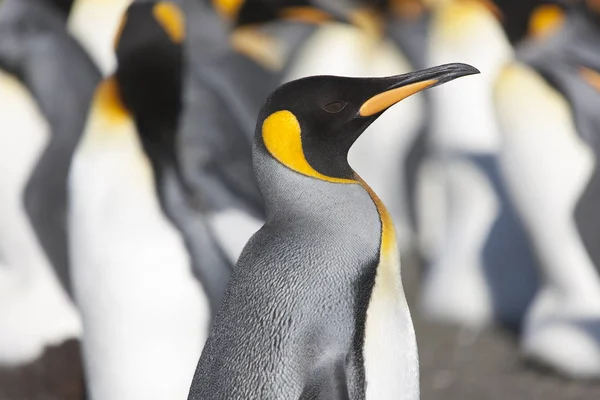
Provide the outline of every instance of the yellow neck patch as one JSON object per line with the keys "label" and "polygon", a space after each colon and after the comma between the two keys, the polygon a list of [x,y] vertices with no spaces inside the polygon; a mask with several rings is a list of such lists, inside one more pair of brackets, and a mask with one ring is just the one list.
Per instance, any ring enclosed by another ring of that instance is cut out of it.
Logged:
{"label": "yellow neck patch", "polygon": [[159,2],[153,8],[153,14],[156,21],[160,24],[172,41],[177,44],[182,43],[185,38],[185,20],[182,11],[175,3],[167,2]]}
{"label": "yellow neck patch", "polygon": [[535,8],[530,17],[528,29],[530,35],[537,38],[541,38],[546,37],[558,29],[562,24],[564,20],[564,12],[559,6],[551,4],[544,4]]}
{"label": "yellow neck patch", "polygon": [[94,107],[97,107],[104,117],[108,119],[111,122],[118,123],[130,118],[129,117],[129,113],[122,103],[116,81],[114,77],[111,77],[100,83],[96,91],[94,103]]}
{"label": "yellow neck patch", "polygon": [[245,0],[213,0],[213,6],[222,17],[226,19],[233,20],[236,18]]}
{"label": "yellow neck patch", "polygon": [[292,170],[301,174],[328,182],[337,183],[354,184],[358,182],[351,179],[345,179],[326,176],[313,169],[305,158],[302,147],[300,125],[294,114],[286,110],[274,112],[263,122],[262,129],[262,134],[263,140],[267,149],[272,156],[281,163]]}
{"label": "yellow neck patch", "polygon": [[305,158],[302,147],[299,122],[291,111],[283,110],[271,114],[264,122],[262,128],[262,135],[266,148],[274,158],[292,170],[307,176],[333,183],[352,184],[360,184],[367,192],[375,204],[381,223],[381,242],[380,249],[381,257],[387,258],[397,256],[397,248],[395,228],[390,214],[380,199],[368,185],[355,173],[355,179],[346,179],[330,177],[322,174],[312,168]]}
{"label": "yellow neck patch", "polygon": [[397,250],[397,242],[395,229],[392,218],[384,204],[371,188],[366,183],[361,177],[355,174],[358,183],[366,190],[373,201],[374,202],[380,217],[381,225],[381,235],[380,256],[381,258],[393,256]]}

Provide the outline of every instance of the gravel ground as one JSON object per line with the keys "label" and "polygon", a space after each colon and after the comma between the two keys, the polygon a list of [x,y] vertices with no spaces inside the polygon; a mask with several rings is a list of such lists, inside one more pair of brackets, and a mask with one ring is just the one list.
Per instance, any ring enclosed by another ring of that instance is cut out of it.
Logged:
{"label": "gravel ground", "polygon": [[[423,321],[414,306],[413,311],[421,361],[421,380],[422,400],[585,400],[600,399],[600,383],[567,381],[549,372],[525,363],[518,355],[515,336],[497,329],[475,334],[449,326]],[[59,347],[48,349],[43,358],[32,364],[17,370],[0,369],[0,400],[85,400],[78,342],[71,341]],[[410,303],[414,303],[414,293],[418,279],[415,264],[405,261],[403,274]]]}

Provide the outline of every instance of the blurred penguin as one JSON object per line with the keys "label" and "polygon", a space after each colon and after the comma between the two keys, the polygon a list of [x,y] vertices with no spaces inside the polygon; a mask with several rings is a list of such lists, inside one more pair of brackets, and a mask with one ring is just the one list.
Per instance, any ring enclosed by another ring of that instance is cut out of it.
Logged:
{"label": "blurred penguin", "polygon": [[600,219],[600,170],[598,162],[600,155],[600,118],[598,112],[600,105],[600,3],[589,0],[569,11],[560,31],[542,41],[532,41],[519,50],[517,61],[504,69],[496,85],[495,102],[504,142],[501,164],[510,192],[530,234],[540,261],[543,284],[527,314],[521,339],[522,351],[528,356],[574,378],[600,378]]}
{"label": "blurred penguin", "polygon": [[[379,2],[379,6],[385,13],[385,22],[386,34],[399,48],[407,58],[414,69],[422,69],[428,67],[428,38],[431,13],[429,8],[423,0],[385,0]],[[407,225],[410,229],[410,250],[413,256],[420,256],[418,249],[419,228],[415,208],[417,179],[426,159],[428,148],[430,128],[431,103],[428,90],[418,94],[422,97],[423,109],[418,130],[409,144],[408,149],[404,151],[402,159],[404,200],[405,208],[407,215]]]}
{"label": "blurred penguin", "polygon": [[[480,0],[440,0],[433,5],[428,62],[438,64],[451,60],[469,63],[482,70],[481,78],[464,83],[459,94],[446,88],[430,93],[432,112],[430,147],[431,155],[420,179],[423,184],[418,202],[421,207],[418,213],[428,219],[421,219],[422,247],[428,262],[421,299],[425,314],[430,317],[478,329],[497,322],[512,328],[518,328],[537,288],[535,260],[522,225],[509,198],[499,170],[500,133],[496,122],[492,98],[493,85],[503,65],[513,57],[513,50],[498,19],[502,16],[501,12],[492,2]],[[443,200],[438,205],[428,201],[427,196]]]}
{"label": "blurred penguin", "polygon": [[182,44],[185,37],[184,15],[177,5],[167,2],[142,2],[132,4],[124,17],[116,49],[118,64],[117,72],[98,86],[83,138],[76,152],[70,175],[70,234],[73,265],[73,284],[76,298],[81,311],[85,333],[83,344],[85,366],[90,398],[118,400],[185,398],[207,332],[210,316],[208,302],[192,272],[190,259],[181,235],[170,222],[161,205],[160,188],[165,185],[185,186],[177,169],[176,137],[178,114],[181,108]]}
{"label": "blurred penguin", "polygon": [[59,344],[68,339],[79,336],[81,329],[79,318],[64,289],[69,287],[69,267],[65,226],[66,200],[66,177],[72,154],[81,132],[93,89],[99,79],[99,72],[75,40],[69,36],[65,28],[65,21],[69,6],[64,2],[59,2],[60,8],[54,8],[53,2],[38,0],[6,0],[0,7],[0,59],[1,93],[0,122],[3,126],[1,163],[0,202],[0,251],[3,265],[0,271],[0,363],[18,364],[30,361],[41,355],[45,346]]}
{"label": "blurred penguin", "polygon": [[[113,39],[119,28],[119,23],[126,8],[133,0],[71,0],[73,4],[69,15],[68,24],[69,31],[79,40],[99,67],[103,75],[111,74],[116,66],[116,62],[113,50]],[[67,1],[65,0],[55,0],[58,1]]]}
{"label": "blurred penguin", "polygon": [[340,17],[337,8],[321,7],[319,2],[304,1],[292,3],[281,1],[242,1],[233,3],[215,0],[212,4],[228,30],[225,41],[225,48],[220,44],[219,31],[210,31],[214,38],[207,46],[201,46],[202,38],[199,33],[190,39],[188,55],[187,97],[182,122],[182,135],[181,156],[184,173],[198,194],[208,214],[213,231],[232,264],[236,261],[243,247],[251,236],[262,226],[265,217],[263,201],[252,168],[251,148],[254,129],[260,106],[266,97],[281,81],[284,72],[302,44],[321,24]]}

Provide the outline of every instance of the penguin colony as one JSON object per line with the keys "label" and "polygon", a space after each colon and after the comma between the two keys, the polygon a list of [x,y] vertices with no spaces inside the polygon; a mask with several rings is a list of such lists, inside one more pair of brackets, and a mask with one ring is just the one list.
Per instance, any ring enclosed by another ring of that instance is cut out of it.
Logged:
{"label": "penguin colony", "polygon": [[81,341],[88,398],[93,400],[170,399],[419,399],[419,367],[417,343],[401,278],[400,255],[421,259],[422,278],[417,306],[426,317],[478,330],[494,325],[519,332],[519,347],[525,356],[572,378],[600,378],[600,146],[600,5],[598,1],[405,0],[170,0],[2,0],[0,8],[0,362],[5,369],[33,363],[48,348],[75,337]]}

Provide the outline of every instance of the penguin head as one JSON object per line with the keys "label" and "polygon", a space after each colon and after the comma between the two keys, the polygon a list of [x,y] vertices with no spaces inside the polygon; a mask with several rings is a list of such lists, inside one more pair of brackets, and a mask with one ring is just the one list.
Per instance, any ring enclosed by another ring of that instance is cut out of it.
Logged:
{"label": "penguin head", "polygon": [[464,64],[449,64],[397,76],[378,78],[358,78],[327,76],[313,76],[289,82],[277,88],[267,100],[259,116],[255,139],[255,149],[266,150],[267,154],[289,169],[304,175],[330,182],[354,182],[355,175],[347,160],[348,153],[352,145],[358,138],[384,111],[405,98],[422,90],[443,84],[459,77],[478,73],[477,68]]}
{"label": "penguin head", "polygon": [[[157,2],[155,3],[134,3],[127,9],[119,29],[115,44],[118,67],[116,73],[116,78],[124,104],[136,118],[138,122],[146,118],[151,118],[155,127],[162,128],[175,125],[181,106],[181,96],[183,57],[182,43],[185,37],[184,15],[176,4],[169,2]],[[146,129],[139,132],[144,136]]]}

